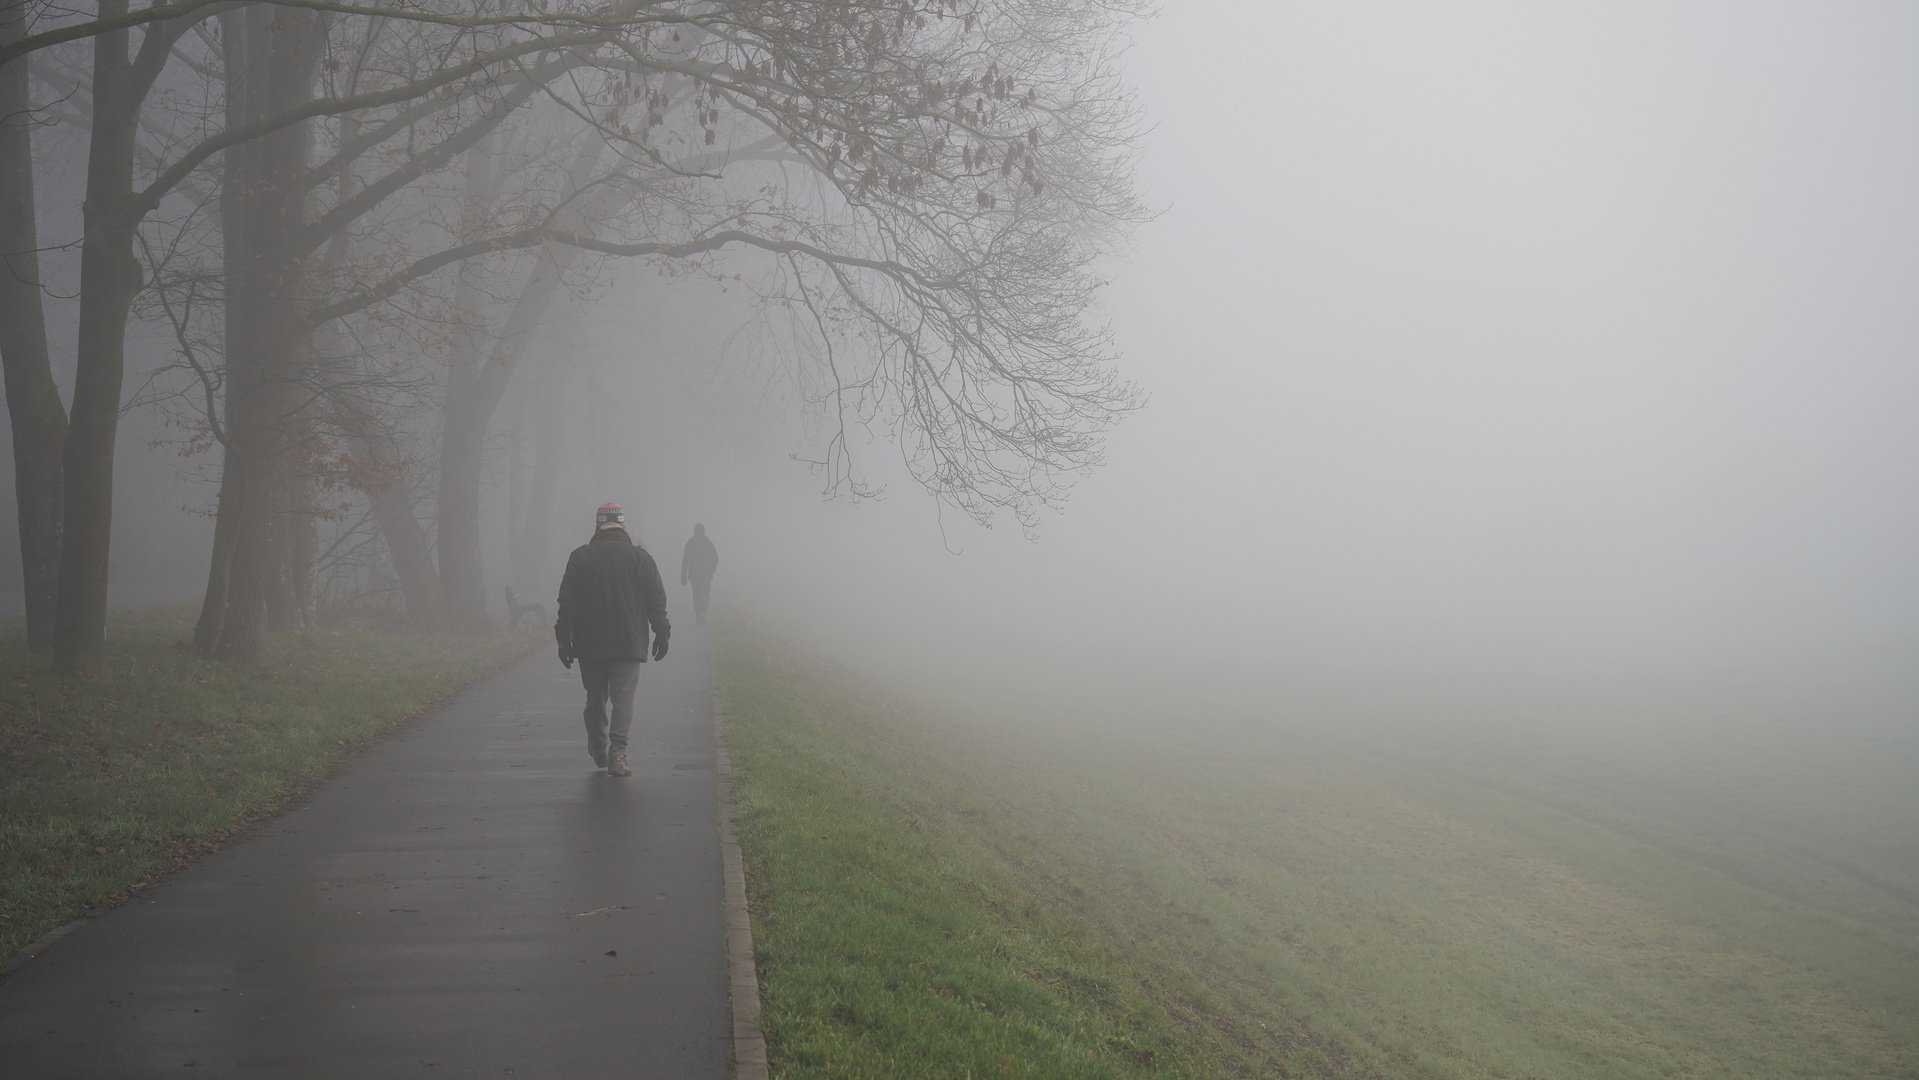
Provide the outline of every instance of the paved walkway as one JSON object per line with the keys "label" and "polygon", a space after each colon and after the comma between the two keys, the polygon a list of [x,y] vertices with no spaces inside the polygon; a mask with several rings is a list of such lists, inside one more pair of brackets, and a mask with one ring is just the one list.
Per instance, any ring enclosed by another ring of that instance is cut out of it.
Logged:
{"label": "paved walkway", "polygon": [[158,1075],[343,1078],[470,1076],[591,1080],[602,1077],[725,1078],[731,1039],[716,793],[710,663],[704,627],[677,633],[668,660],[642,668],[628,779],[606,778],[584,752],[581,683],[546,651],[470,688],[349,763],[305,805],[47,948],[0,985],[0,1072],[9,1077],[150,1077]]}

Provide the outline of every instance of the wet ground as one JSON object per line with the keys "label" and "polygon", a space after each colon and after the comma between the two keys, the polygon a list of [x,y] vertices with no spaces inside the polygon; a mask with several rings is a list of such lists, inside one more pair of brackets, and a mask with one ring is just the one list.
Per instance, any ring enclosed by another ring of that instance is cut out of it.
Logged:
{"label": "wet ground", "polygon": [[546,650],[464,691],[346,765],[308,801],[203,862],[69,934],[0,983],[0,1071],[9,1077],[138,1077],[211,1074],[256,1077],[725,1077],[730,1036],[709,659],[703,627],[679,633],[667,661],[642,668],[630,760],[635,775],[615,780],[594,767],[584,748],[581,683]]}

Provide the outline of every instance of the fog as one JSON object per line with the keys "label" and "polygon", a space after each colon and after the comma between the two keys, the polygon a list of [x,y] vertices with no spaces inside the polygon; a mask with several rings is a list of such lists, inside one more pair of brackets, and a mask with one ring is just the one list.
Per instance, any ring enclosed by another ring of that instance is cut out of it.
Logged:
{"label": "fog", "polygon": [[[1404,674],[1803,689],[1909,701],[1919,590],[1914,464],[1919,458],[1919,344],[1915,13],[1905,5],[1617,5],[1585,10],[1502,5],[1246,5],[1169,9],[1140,29],[1128,62],[1151,123],[1140,166],[1159,215],[1114,268],[1105,312],[1151,405],[1113,430],[1107,460],[1028,541],[1011,521],[983,531],[913,490],[883,438],[862,448],[861,465],[888,484],[883,503],[822,503],[773,437],[754,453],[720,436],[764,423],[721,416],[741,397],[703,399],[715,418],[705,443],[676,435],[644,483],[650,541],[669,552],[703,518],[723,550],[720,596],[748,607],[778,600],[811,618],[861,621],[883,636],[940,631],[1018,646],[1036,641],[1157,658],[1172,669],[1207,657],[1370,679]],[[712,326],[680,330],[680,388],[721,336]]]}
{"label": "fog", "polygon": [[[824,498],[815,458],[831,425],[768,305],[715,281],[748,259],[690,278],[636,263],[548,311],[532,349],[549,373],[564,365],[567,444],[536,580],[509,571],[506,516],[525,492],[532,375],[501,406],[490,429],[482,517],[489,604],[505,583],[550,604],[564,555],[601,501],[619,501],[671,580],[694,522],[706,523],[723,557],[715,595],[723,607],[932,657],[958,640],[975,649],[1141,658],[1170,670],[1284,671],[1356,685],[1399,677],[1798,689],[1896,704],[1909,700],[1919,625],[1919,506],[1913,481],[1919,398],[1919,63],[1916,11],[1899,4],[1315,5],[1175,5],[1134,28],[1123,66],[1139,94],[1138,176],[1155,217],[1109,263],[1100,313],[1149,405],[1111,430],[1105,459],[1029,531],[1003,513],[988,530],[916,487],[886,426],[850,428],[851,462],[883,499]],[[160,418],[131,407],[120,440],[113,551],[116,602],[195,600],[204,577],[218,459],[178,455]],[[167,335],[151,330],[132,342],[135,372],[164,363]],[[43,218],[72,224],[78,207],[43,194]],[[10,516],[4,562],[19,565]]]}
{"label": "fog", "polygon": [[[1163,300],[1181,319],[1128,328],[1157,407],[1117,442],[1151,463],[1113,469],[1115,484],[1151,477],[1168,496],[1144,519],[1227,540],[1192,576],[1233,605],[1232,623],[1278,623],[1288,648],[1409,663],[1845,678],[1902,675],[1911,646],[1913,503],[1905,491],[1914,451],[1913,182],[1911,11],[1892,7],[1630,5],[1580,13],[1491,4],[1447,11],[1363,5],[1332,15],[1272,9],[1243,59],[1207,63],[1222,37],[1197,26],[1142,43],[1142,81],[1163,115],[1148,174],[1174,205],[1119,286],[1118,311]],[[1257,141],[1226,102],[1271,102]],[[1209,269],[1154,276],[1149,265]]]}
{"label": "fog", "polygon": [[[393,821],[470,804],[501,859],[492,904],[411,902],[360,953],[469,965],[482,991],[538,952],[610,1008],[671,993],[703,923],[661,921],[714,898],[717,844],[761,939],[743,951],[729,900],[731,985],[765,1032],[734,1054],[797,1075],[1919,1076],[1919,7],[1910,3],[1461,3],[1088,0],[412,0],[396,5],[0,3],[0,470],[0,634],[15,652],[1,705],[16,946],[241,836],[351,757],[344,795],[385,800],[378,830],[309,830],[271,888],[310,926],[313,889],[473,888],[457,836]],[[582,756],[578,684],[553,654],[560,577],[610,501],[665,578],[671,633],[645,586],[584,615],[560,650],[591,695]],[[587,972],[536,935],[591,924],[673,945]],[[639,699],[590,631],[638,602],[652,628]],[[681,552],[699,525],[719,551],[712,625],[697,620]],[[593,834],[545,863],[517,849],[562,819]],[[292,986],[309,947],[245,977]],[[579,1061],[650,1060],[614,1039]],[[387,782],[454,754],[425,786]],[[146,925],[191,929],[195,901]],[[414,974],[373,988],[421,998]],[[724,829],[696,826],[717,793]]]}

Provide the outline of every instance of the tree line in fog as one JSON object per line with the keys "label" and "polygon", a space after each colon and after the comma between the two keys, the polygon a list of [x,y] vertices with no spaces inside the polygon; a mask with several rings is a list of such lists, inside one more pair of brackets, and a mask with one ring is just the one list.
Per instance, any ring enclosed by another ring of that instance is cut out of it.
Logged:
{"label": "tree line in fog", "polygon": [[[195,648],[240,663],[265,655],[273,632],[313,626],[319,570],[346,547],[377,550],[412,624],[429,629],[485,625],[480,511],[490,432],[513,394],[532,429],[532,457],[508,504],[511,557],[540,545],[561,454],[563,355],[547,317],[560,305],[591,301],[616,266],[636,261],[745,290],[807,358],[823,430],[816,461],[829,491],[862,492],[846,439],[858,427],[892,437],[917,482],[981,521],[1008,512],[1025,525],[1099,458],[1103,431],[1140,398],[1115,372],[1110,339],[1090,309],[1102,268],[1144,214],[1130,178],[1137,112],[1116,66],[1129,6],[1094,0],[618,0],[409,0],[393,3],[102,0],[94,10],[0,0],[0,347],[12,433],[28,642],[64,672],[96,669],[104,653],[116,435],[128,409],[159,409],[188,453],[217,460],[218,501]],[[70,401],[63,401],[49,347],[49,312],[74,318]],[[166,363],[128,379],[129,334],[166,341]],[[51,277],[79,283],[71,303],[49,304]]]}

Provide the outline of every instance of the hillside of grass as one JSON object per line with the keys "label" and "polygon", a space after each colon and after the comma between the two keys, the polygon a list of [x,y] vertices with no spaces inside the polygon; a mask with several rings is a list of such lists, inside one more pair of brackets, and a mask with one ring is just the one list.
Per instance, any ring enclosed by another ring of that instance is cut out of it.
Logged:
{"label": "hillside of grass", "polygon": [[114,899],[221,839],[237,825],[272,811],[328,775],[339,761],[392,726],[529,646],[528,638],[498,635],[453,638],[354,628],[280,637],[268,661],[245,669],[198,657],[178,644],[190,638],[194,612],[182,609],[136,609],[112,613],[106,675],[88,680],[54,676],[43,659],[28,655],[18,626],[0,632],[0,960],[89,909]]}
{"label": "hillside of grass", "polygon": [[981,786],[980,760],[953,758],[943,737],[910,714],[911,706],[762,632],[731,630],[720,639],[719,668],[722,705],[737,786],[737,826],[746,858],[766,1034],[774,1075],[784,1078],[1235,1076],[1340,1075],[1312,1031],[1269,1010],[1236,1016],[1192,970],[1203,957],[1174,955],[1129,924],[1144,910],[1152,919],[1187,917],[1142,891],[1138,879],[1088,861],[1058,820],[1028,819],[993,782]]}
{"label": "hillside of grass", "polygon": [[[1145,673],[1110,673],[1101,686],[1017,685],[980,674],[971,693],[940,693],[842,667],[752,626],[734,623],[721,640],[721,689],[736,770],[770,1054],[776,1077],[1187,1076],[1902,1078],[1919,1077],[1919,933],[1899,891],[1852,891],[1839,903],[1810,903],[1819,881],[1778,885],[1804,858],[1798,839],[1831,824],[1808,820],[1770,852],[1684,793],[1719,791],[1711,756],[1689,777],[1563,761],[1552,743],[1503,742],[1504,757],[1463,760],[1458,746],[1342,734],[1337,725],[1288,723],[1242,702],[1231,711]],[[1909,816],[1911,772],[1882,762],[1851,797],[1889,821]],[[1633,805],[1657,807],[1658,828],[1623,828]],[[1904,881],[1913,867],[1886,866],[1880,877]],[[1874,851],[1905,850],[1883,836]]]}

